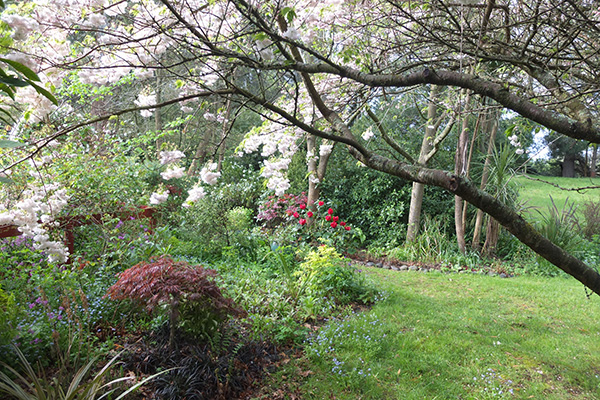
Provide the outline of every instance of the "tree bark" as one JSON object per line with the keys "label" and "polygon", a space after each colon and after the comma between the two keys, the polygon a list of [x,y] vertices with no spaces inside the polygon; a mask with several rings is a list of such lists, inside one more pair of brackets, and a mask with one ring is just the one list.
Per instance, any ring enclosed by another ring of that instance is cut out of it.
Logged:
{"label": "tree bark", "polygon": [[[428,159],[428,155],[433,147],[433,143],[436,133],[436,126],[434,121],[436,117],[437,105],[437,96],[439,92],[439,87],[435,85],[431,85],[430,96],[428,108],[426,127],[421,147],[418,161],[419,165],[426,166]],[[424,192],[424,185],[413,181],[409,211],[406,241],[411,242],[415,240],[419,231],[421,211]]]}
{"label": "tree bark", "polygon": [[226,140],[228,136],[230,128],[230,123],[229,121],[231,117],[231,112],[232,106],[231,95],[228,95],[226,102],[226,111],[224,119],[222,124],[221,139],[219,144],[219,148],[218,165],[217,170],[221,171],[226,148]]}
{"label": "tree bark", "polygon": [[590,177],[594,179],[597,175],[596,171],[597,167],[598,144],[594,144],[592,145],[593,149],[591,158],[590,173]]}
{"label": "tree bark", "polygon": [[[483,168],[480,189],[485,190],[489,178],[491,159],[495,145],[495,140],[498,128],[498,113],[493,113],[490,117],[486,124],[486,131],[489,131],[489,137],[488,146]],[[475,224],[472,243],[472,248],[476,250],[480,249],[480,238],[483,224],[484,214],[482,210],[478,209],[477,211]]]}
{"label": "tree bark", "polygon": [[191,164],[187,171],[187,176],[193,176],[197,170],[199,165],[205,162],[208,145],[213,134],[213,131],[210,129],[206,129],[201,140],[198,145]]}
{"label": "tree bark", "polygon": [[[315,202],[318,200],[320,193],[319,187],[316,178],[318,180],[316,154],[316,141],[317,137],[313,135],[308,135],[306,143],[307,143],[307,161],[308,183],[307,206],[311,211],[316,212]],[[310,218],[308,220],[308,224],[311,225],[314,219]]]}
{"label": "tree bark", "polygon": [[[160,104],[162,101],[162,80],[163,70],[159,68],[156,72],[156,87],[155,91],[156,97],[156,104]],[[155,132],[159,132],[163,129],[162,114],[161,108],[158,107],[154,109],[154,118]],[[161,137],[157,138],[155,143],[157,156],[159,155],[163,141]]]}
{"label": "tree bark", "polygon": [[564,157],[561,167],[562,173],[562,177],[569,177],[571,178],[575,177],[575,162],[576,158],[573,154],[567,153]]}
{"label": "tree bark", "polygon": [[[462,110],[463,118],[461,130],[459,134],[455,158],[455,174],[462,176],[466,175],[467,163],[467,153],[468,131],[468,120],[470,104],[470,93],[467,93],[465,100],[465,108]],[[463,199],[458,196],[455,196],[455,232],[456,232],[458,248],[461,253],[466,253],[465,225],[463,218]]]}
{"label": "tree bark", "polygon": [[[316,204],[320,196],[320,184],[324,178],[331,153],[319,155],[317,164],[317,153],[316,141],[317,137],[313,135],[308,135],[307,140],[307,165],[309,180],[307,199],[307,205],[309,209],[316,214],[317,208]],[[309,226],[314,222],[314,218],[308,218],[307,222]]]}

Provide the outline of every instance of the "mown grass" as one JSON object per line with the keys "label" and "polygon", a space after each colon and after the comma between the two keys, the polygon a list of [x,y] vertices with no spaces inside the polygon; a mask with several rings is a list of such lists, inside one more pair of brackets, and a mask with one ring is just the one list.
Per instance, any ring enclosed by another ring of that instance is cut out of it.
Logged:
{"label": "mown grass", "polygon": [[524,277],[506,279],[481,275],[403,272],[369,269],[365,272],[379,282],[388,295],[369,311],[330,321],[312,336],[302,359],[292,361],[271,376],[261,398],[346,399],[482,399],[502,398],[587,399],[600,398],[600,302],[597,297],[587,298],[582,286],[572,279]]}
{"label": "mown grass", "polygon": [[[559,188],[569,189],[596,186],[600,186],[600,178],[572,178],[531,176],[530,179],[525,176],[518,176],[514,178],[519,187],[519,195],[521,200],[530,211],[533,218],[536,218],[537,213],[532,210],[536,210],[547,215],[548,207],[552,207],[551,197],[558,209],[562,209],[566,201],[573,203],[580,208],[588,201],[600,201],[600,188],[592,189],[588,189],[580,192],[571,190],[563,190]],[[540,180],[546,181],[547,183],[541,182]]]}

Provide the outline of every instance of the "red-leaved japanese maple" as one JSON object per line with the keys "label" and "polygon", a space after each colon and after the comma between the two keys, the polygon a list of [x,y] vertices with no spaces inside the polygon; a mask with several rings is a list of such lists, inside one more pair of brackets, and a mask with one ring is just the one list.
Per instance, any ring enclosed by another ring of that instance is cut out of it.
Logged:
{"label": "red-leaved japanese maple", "polygon": [[106,297],[116,300],[131,300],[141,303],[151,312],[159,305],[168,304],[169,308],[170,338],[171,347],[173,344],[174,334],[180,318],[180,308],[186,304],[188,309],[200,309],[209,311],[218,317],[235,316],[246,314],[243,310],[235,304],[232,299],[224,297],[220,289],[214,281],[217,271],[196,265],[191,265],[184,261],[175,261],[169,256],[152,257],[148,262],[142,262],[124,271],[118,275],[119,279],[108,291]]}

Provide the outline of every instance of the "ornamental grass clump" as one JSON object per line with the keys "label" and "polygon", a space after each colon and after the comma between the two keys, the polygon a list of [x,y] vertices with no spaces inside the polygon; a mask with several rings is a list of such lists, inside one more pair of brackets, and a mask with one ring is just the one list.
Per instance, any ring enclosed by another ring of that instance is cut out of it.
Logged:
{"label": "ornamental grass clump", "polygon": [[199,266],[194,266],[184,261],[175,261],[169,256],[152,257],[148,262],[141,262],[119,274],[119,279],[108,291],[106,296],[115,300],[131,300],[143,304],[151,313],[163,306],[167,309],[170,327],[169,344],[173,349],[176,328],[181,326],[188,332],[206,339],[216,332],[223,321],[229,316],[245,316],[244,310],[237,306],[232,299],[224,297],[220,289],[214,281],[217,275],[217,271]]}

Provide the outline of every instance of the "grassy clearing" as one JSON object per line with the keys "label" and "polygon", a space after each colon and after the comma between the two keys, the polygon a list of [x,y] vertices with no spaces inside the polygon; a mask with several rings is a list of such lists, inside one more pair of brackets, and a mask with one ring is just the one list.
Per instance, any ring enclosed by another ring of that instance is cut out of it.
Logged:
{"label": "grassy clearing", "polygon": [[[548,209],[551,205],[550,195],[557,206],[561,210],[567,200],[581,207],[586,202],[591,200],[596,201],[600,200],[600,188],[596,189],[591,189],[580,192],[568,190],[562,190],[554,185],[569,189],[583,187],[596,186],[600,186],[600,178],[573,178],[551,177],[532,177],[536,179],[541,179],[551,184],[529,179],[524,176],[514,177],[519,186],[519,191],[521,200],[526,202],[526,206],[531,208],[531,211],[536,210],[546,214]],[[535,219],[536,212],[531,212]]]}
{"label": "grassy clearing", "polygon": [[304,358],[291,362],[272,376],[262,398],[345,399],[478,399],[504,398],[591,399],[600,398],[600,334],[597,321],[600,317],[600,302],[598,298],[587,299],[583,287],[571,279],[524,277],[505,279],[480,275],[405,272],[401,273],[370,268],[367,273],[380,283],[388,295],[369,312],[353,314],[344,319],[330,321],[312,337]]}

